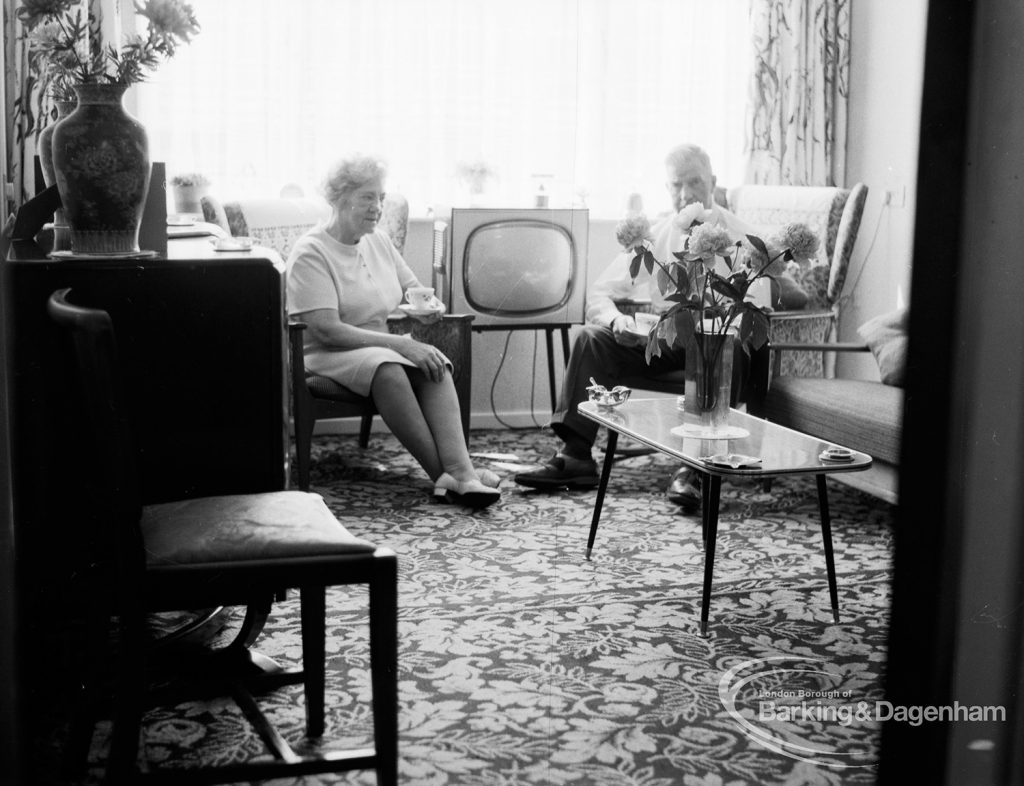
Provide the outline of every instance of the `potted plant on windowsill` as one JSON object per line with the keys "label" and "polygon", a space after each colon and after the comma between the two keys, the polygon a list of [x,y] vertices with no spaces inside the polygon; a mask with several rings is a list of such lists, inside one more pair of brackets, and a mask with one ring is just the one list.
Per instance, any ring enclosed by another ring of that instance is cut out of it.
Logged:
{"label": "potted plant on windowsill", "polygon": [[171,179],[170,184],[172,189],[176,214],[184,216],[202,215],[201,199],[208,194],[210,182],[206,176],[197,172],[175,174]]}
{"label": "potted plant on windowsill", "polygon": [[173,56],[179,43],[186,43],[200,30],[191,7],[181,0],[146,0],[135,5],[137,16],[146,20],[146,34],[121,37],[116,19],[106,20],[84,11],[79,0],[24,0],[17,13],[34,55],[46,62],[48,71],[73,87],[79,106],[54,128],[52,142],[54,175],[70,230],[72,254],[104,255],[139,254],[138,232],[150,177],[150,165],[146,129],[121,106],[124,92],[165,59]]}

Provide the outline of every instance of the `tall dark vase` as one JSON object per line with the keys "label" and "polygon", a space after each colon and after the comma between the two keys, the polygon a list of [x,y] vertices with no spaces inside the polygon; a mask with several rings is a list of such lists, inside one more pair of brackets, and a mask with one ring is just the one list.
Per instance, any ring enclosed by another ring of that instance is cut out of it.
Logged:
{"label": "tall dark vase", "polygon": [[82,84],[75,87],[78,98],[78,107],[54,129],[52,165],[70,230],[72,251],[77,254],[121,255],[139,253],[138,235],[150,178],[148,140],[144,127],[123,109],[122,100],[127,84]]}
{"label": "tall dark vase", "polygon": [[[57,118],[46,127],[40,134],[38,142],[40,163],[45,185],[49,187],[56,183],[56,179],[52,159],[52,139],[55,128],[60,122],[73,112],[76,105],[75,101],[56,100],[55,104],[57,112]],[[63,208],[58,208],[55,213],[54,224],[54,236],[53,251],[70,250],[70,231]]]}

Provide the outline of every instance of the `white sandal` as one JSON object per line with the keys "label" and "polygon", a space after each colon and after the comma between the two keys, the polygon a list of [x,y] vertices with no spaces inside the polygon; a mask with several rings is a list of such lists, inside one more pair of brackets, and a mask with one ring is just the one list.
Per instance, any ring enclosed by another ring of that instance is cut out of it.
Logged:
{"label": "white sandal", "polygon": [[500,498],[500,491],[496,488],[487,486],[478,479],[474,479],[463,482],[458,481],[448,473],[443,473],[435,482],[433,496],[437,499],[450,503],[463,504],[475,508],[482,508],[494,503]]}

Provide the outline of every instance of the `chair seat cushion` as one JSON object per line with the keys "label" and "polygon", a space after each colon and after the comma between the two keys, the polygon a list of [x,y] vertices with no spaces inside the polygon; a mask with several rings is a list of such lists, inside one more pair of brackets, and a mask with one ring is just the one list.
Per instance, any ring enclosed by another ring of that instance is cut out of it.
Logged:
{"label": "chair seat cushion", "polygon": [[273,559],[341,555],[374,552],[375,546],[350,534],[329,510],[320,495],[296,490],[269,493],[207,497],[145,506],[140,523],[148,567],[173,566],[230,562],[249,562]]}
{"label": "chair seat cushion", "polygon": [[781,376],[772,380],[765,402],[765,417],[769,420],[810,435],[867,453],[873,457],[895,464],[899,461],[903,404],[903,389],[870,381]]}
{"label": "chair seat cushion", "polygon": [[367,397],[361,396],[348,388],[327,377],[314,374],[308,374],[305,379],[308,390],[314,397],[354,403],[362,403],[367,401]]}

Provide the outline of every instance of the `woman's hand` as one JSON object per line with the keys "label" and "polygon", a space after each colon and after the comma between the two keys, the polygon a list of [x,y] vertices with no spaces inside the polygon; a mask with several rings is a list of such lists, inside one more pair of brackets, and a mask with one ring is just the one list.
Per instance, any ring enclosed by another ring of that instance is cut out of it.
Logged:
{"label": "woman's hand", "polygon": [[412,362],[429,378],[436,383],[443,380],[450,362],[448,358],[437,348],[410,338],[401,344],[398,350],[402,355]]}

